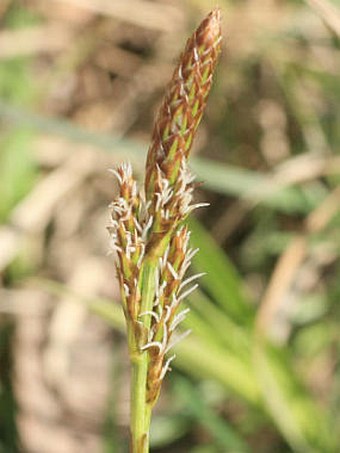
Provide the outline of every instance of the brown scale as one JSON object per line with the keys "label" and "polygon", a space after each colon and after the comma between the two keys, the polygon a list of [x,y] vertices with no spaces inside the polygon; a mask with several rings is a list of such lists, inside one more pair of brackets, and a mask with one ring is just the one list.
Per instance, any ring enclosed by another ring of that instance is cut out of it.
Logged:
{"label": "brown scale", "polygon": [[149,358],[150,358],[148,375],[147,382],[147,402],[153,404],[155,403],[159,395],[161,387],[162,380],[160,378],[161,373],[164,362],[164,354],[159,355],[157,348],[153,348],[149,352]]}

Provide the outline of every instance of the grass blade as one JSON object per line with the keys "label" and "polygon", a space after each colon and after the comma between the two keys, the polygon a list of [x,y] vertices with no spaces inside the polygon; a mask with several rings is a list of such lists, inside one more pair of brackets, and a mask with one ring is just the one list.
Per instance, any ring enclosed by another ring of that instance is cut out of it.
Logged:
{"label": "grass blade", "polygon": [[195,257],[193,261],[193,265],[199,272],[204,271],[208,274],[202,280],[202,285],[230,317],[241,324],[248,324],[251,320],[253,311],[251,307],[247,302],[243,294],[242,283],[234,267],[222,250],[218,246],[213,239],[198,222],[192,219],[190,225],[192,242],[195,247],[199,247],[200,251]]}

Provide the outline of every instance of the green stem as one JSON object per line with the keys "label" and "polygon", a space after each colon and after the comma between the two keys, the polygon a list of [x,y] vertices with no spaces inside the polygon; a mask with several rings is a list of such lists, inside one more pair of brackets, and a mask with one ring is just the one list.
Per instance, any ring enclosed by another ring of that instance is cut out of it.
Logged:
{"label": "green stem", "polygon": [[144,353],[131,360],[131,421],[130,425],[131,433],[131,453],[149,453],[149,432],[151,416],[151,408],[146,402],[146,389],[148,362],[147,353]]}
{"label": "green stem", "polygon": [[[136,338],[133,333],[129,339],[131,364],[131,398],[130,402],[131,418],[130,422],[131,438],[131,453],[149,453],[149,433],[151,418],[151,405],[147,403],[147,385],[148,363],[148,352],[140,350],[140,344],[136,344]],[[151,311],[153,305],[155,290],[155,274],[157,266],[157,259],[146,259],[143,265],[141,288],[141,313]],[[147,332],[150,326],[151,318],[148,314],[140,318],[141,328],[139,337],[143,338],[143,342],[147,341],[146,335],[142,332]]]}

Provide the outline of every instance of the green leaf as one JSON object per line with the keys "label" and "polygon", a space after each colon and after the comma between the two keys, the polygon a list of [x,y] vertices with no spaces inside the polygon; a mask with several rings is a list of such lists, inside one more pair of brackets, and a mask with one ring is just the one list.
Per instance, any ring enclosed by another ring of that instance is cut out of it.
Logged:
{"label": "green leaf", "polygon": [[4,220],[18,201],[26,195],[33,186],[36,179],[36,169],[31,154],[30,149],[32,137],[31,133],[25,130],[18,130],[12,132],[2,139],[0,143],[0,196],[1,200],[0,211],[0,219]]}
{"label": "green leaf", "polygon": [[220,307],[215,304],[198,288],[189,298],[191,312],[183,322],[182,325],[186,328],[192,329],[195,334],[199,336],[201,332],[197,323],[203,323],[205,331],[209,332],[209,336],[228,350],[236,353],[239,358],[245,361],[249,364],[251,363],[251,333],[243,326],[241,326],[232,320]]}
{"label": "green leaf", "polygon": [[211,435],[219,447],[228,452],[240,453],[250,451],[246,443],[229,422],[218,415],[211,409],[194,386],[190,382],[189,380],[183,377],[177,376],[175,382],[175,392],[182,401],[186,411],[200,423]]}
{"label": "green leaf", "polygon": [[[32,80],[29,74],[27,60],[24,58],[19,58],[17,57],[0,64],[0,98],[9,102],[18,103],[21,105],[30,105],[34,99],[37,93],[37,86]],[[22,127],[21,123],[18,127]]]}
{"label": "green leaf", "polygon": [[257,406],[261,405],[258,385],[252,373],[249,373],[249,369],[241,359],[235,354],[228,354],[224,348],[214,342],[214,340],[207,341],[209,337],[199,337],[193,333],[175,347],[176,359],[173,363],[174,366],[184,371],[191,376],[195,377],[204,378],[215,379],[229,391],[231,390],[252,405]]}
{"label": "green leaf", "polygon": [[254,365],[260,387],[269,412],[286,439],[290,444],[294,451],[316,453],[325,452],[329,453],[336,452],[335,442],[330,431],[326,416],[321,407],[317,406],[295,374],[286,349],[281,349],[267,343],[260,337],[254,341]]}
{"label": "green leaf", "polygon": [[191,240],[194,247],[198,247],[199,251],[193,260],[194,267],[200,272],[205,272],[208,274],[202,279],[201,284],[230,317],[239,323],[249,325],[253,316],[253,311],[250,305],[246,300],[243,293],[242,282],[234,267],[225,254],[214,241],[213,239],[197,221],[190,219],[190,228],[192,232]]}
{"label": "green leaf", "polygon": [[155,414],[152,418],[150,433],[150,446],[153,448],[159,448],[164,447],[177,440],[184,436],[188,430],[190,423],[187,417],[180,414],[175,414],[164,416]]}

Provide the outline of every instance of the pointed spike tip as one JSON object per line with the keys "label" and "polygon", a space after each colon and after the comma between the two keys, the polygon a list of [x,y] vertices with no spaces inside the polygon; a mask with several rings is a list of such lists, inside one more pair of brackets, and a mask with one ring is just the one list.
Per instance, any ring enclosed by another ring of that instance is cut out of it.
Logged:
{"label": "pointed spike tip", "polygon": [[203,20],[187,41],[185,48],[175,69],[156,119],[147,158],[146,167],[145,190],[147,199],[150,200],[154,198],[157,177],[160,169],[165,178],[169,180],[170,185],[174,186],[178,179],[182,161],[188,158],[193,142],[194,136],[203,114],[208,96],[212,83],[212,79],[221,49],[221,9],[216,6]]}
{"label": "pointed spike tip", "polygon": [[220,37],[221,33],[221,11],[220,7],[216,7],[208,14],[207,18],[209,21],[209,26],[207,32],[211,34],[211,37],[212,41],[215,41],[216,37]]}

